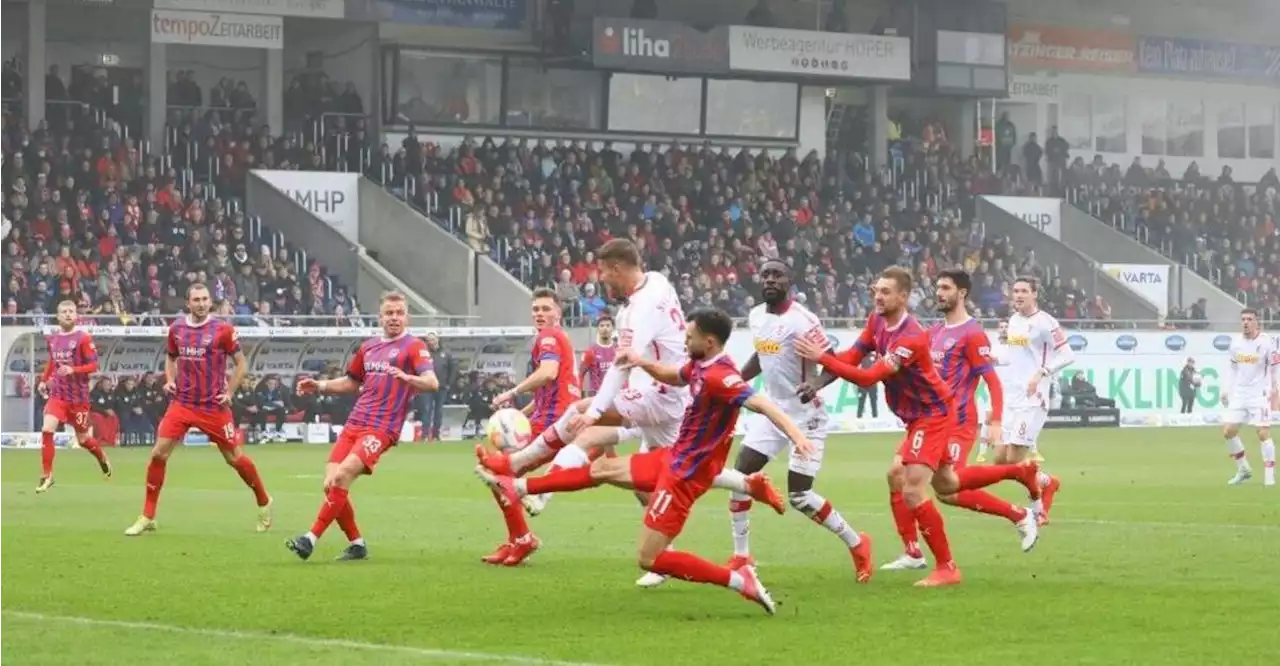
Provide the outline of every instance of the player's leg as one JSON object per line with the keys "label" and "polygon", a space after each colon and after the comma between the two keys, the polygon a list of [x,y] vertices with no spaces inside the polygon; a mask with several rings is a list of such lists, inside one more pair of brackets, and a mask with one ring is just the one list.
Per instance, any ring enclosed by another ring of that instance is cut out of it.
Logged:
{"label": "player's leg", "polygon": [[819,450],[811,459],[801,460],[792,455],[788,477],[788,496],[791,506],[806,516],[815,523],[825,528],[841,540],[848,550],[854,566],[855,579],[859,583],[868,583],[872,576],[873,570],[870,535],[855,530],[832,505],[830,501],[814,491],[813,486],[816,474],[820,467],[823,448],[823,439],[811,439]]}
{"label": "player's leg", "polygon": [[356,523],[354,508],[350,498],[350,489],[359,476],[373,473],[380,458],[394,443],[395,437],[373,432],[360,428],[345,428],[332,449],[327,463],[323,487],[325,498],[309,531],[301,536],[286,541],[286,547],[304,560],[309,558],[317,542],[335,521],[348,539],[348,545],[337,560],[360,560],[368,557],[367,546]]}
{"label": "player's leg", "polygon": [[[733,469],[743,474],[752,474],[760,472],[777,454],[784,450],[785,443],[779,441],[773,430],[772,424],[762,417],[752,415],[747,418],[747,432],[735,460]],[[734,551],[730,563],[730,568],[754,563],[750,551],[750,511],[752,507],[752,498],[746,492],[733,492],[730,497],[729,506]]]}
{"label": "player's leg", "polygon": [[1228,480],[1228,485],[1238,485],[1252,478],[1252,470],[1247,458],[1244,445],[1239,435],[1241,425],[1247,421],[1247,410],[1233,407],[1225,411],[1222,432],[1228,454],[1234,461],[1236,465],[1236,474]]}
{"label": "player's leg", "polygon": [[[1039,435],[1047,419],[1047,410],[1036,408],[1010,410],[1008,415],[1010,419],[1009,428],[998,462],[1004,464],[1024,464],[1036,461],[1035,454]],[[1048,524],[1048,512],[1062,483],[1058,478],[1050,475],[1041,468],[1037,471],[1036,484],[1039,488],[1039,495],[1029,489],[1028,496],[1029,502],[1040,526]]]}
{"label": "player's leg", "polygon": [[1021,549],[1028,553],[1038,541],[1038,527],[1035,513],[1025,508],[1015,506],[999,497],[980,489],[998,480],[1013,479],[1018,480],[1031,492],[1039,493],[1037,463],[1014,465],[970,466],[965,463],[973,444],[973,430],[961,428],[953,438],[949,453],[951,464],[941,465],[933,479],[933,486],[940,502],[976,512],[1003,517],[1011,522],[1019,532]]}
{"label": "player's leg", "polygon": [[745,598],[759,605],[770,615],[776,613],[776,605],[756,575],[754,567],[748,566],[735,570],[714,563],[687,552],[677,551],[672,548],[673,541],[683,528],[693,504],[711,485],[677,479],[665,470],[645,511],[644,524],[638,546],[638,564],[644,570],[664,578],[675,577],[688,581],[715,585],[735,590]]}
{"label": "player's leg", "polygon": [[[600,455],[613,454],[615,447],[622,439],[622,433],[629,429],[605,426],[593,426],[576,435],[573,445],[565,446],[555,453],[548,470],[551,473],[570,468],[585,467],[593,461],[592,452],[597,450]],[[552,497],[551,493],[537,495],[529,495],[522,499],[522,504],[530,515],[536,516],[542,512]]]}
{"label": "player's leg", "polygon": [[111,464],[100,444],[93,436],[90,421],[90,410],[88,405],[82,405],[73,407],[72,416],[72,424],[75,431],[78,444],[95,458],[104,477],[110,479],[113,473]]}
{"label": "player's leg", "polygon": [[258,509],[256,531],[261,532],[269,531],[273,521],[271,506],[272,502],[254,462],[248,455],[244,454],[243,449],[235,440],[237,431],[229,409],[201,414],[195,426],[209,437],[211,442],[216,446],[227,464],[234,469],[245,485],[253,492]]}
{"label": "player's leg", "polygon": [[960,572],[953,559],[942,515],[929,495],[935,472],[946,461],[949,465],[948,444],[954,423],[949,417],[920,419],[908,429],[907,437],[899,451],[904,469],[902,496],[935,560],[935,571],[915,585],[930,587],[955,584],[961,581]]}
{"label": "player's leg", "polygon": [[1264,473],[1264,486],[1274,486],[1276,482],[1276,449],[1275,444],[1270,435],[1270,406],[1257,409],[1253,424],[1260,442]]}
{"label": "player's leg", "polygon": [[55,436],[56,431],[61,424],[70,420],[69,415],[66,410],[66,404],[55,398],[50,398],[45,406],[43,415],[41,433],[41,473],[36,490],[37,493],[44,493],[54,485],[53,475],[54,463],[56,455]]}
{"label": "player's leg", "polygon": [[171,404],[166,410],[157,428],[156,441],[151,451],[145,477],[146,481],[144,503],[141,516],[125,532],[125,536],[136,536],[156,529],[155,518],[159,499],[165,480],[167,469],[167,461],[174,450],[183,440],[188,430],[194,423],[193,413],[183,405]]}
{"label": "player's leg", "polygon": [[886,474],[892,518],[904,549],[897,558],[881,566],[881,570],[912,570],[925,568],[927,564],[919,544],[919,534],[914,515],[911,508],[907,503],[903,492],[906,484],[906,469],[903,465],[901,455],[895,455]]}
{"label": "player's leg", "polygon": [[[568,408],[555,423],[532,440],[529,445],[518,451],[508,454],[497,454],[486,456],[483,464],[496,474],[510,476],[516,476],[537,466],[538,461],[551,458],[574,439],[570,432],[570,424],[575,417],[585,412],[591,403],[590,399],[583,399]],[[604,426],[617,426],[624,425],[622,418],[615,410],[611,409],[604,413],[595,425]]]}

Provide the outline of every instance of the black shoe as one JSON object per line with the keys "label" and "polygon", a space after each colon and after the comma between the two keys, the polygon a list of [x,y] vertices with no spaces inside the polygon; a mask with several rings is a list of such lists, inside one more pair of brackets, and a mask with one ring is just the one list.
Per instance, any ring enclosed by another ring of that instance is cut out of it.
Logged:
{"label": "black shoe", "polygon": [[288,549],[294,553],[301,559],[305,561],[311,556],[314,546],[312,542],[304,536],[300,536],[293,539],[288,540],[284,543]]}
{"label": "black shoe", "polygon": [[335,558],[338,561],[342,561],[363,560],[368,558],[368,550],[365,544],[349,544],[339,556]]}

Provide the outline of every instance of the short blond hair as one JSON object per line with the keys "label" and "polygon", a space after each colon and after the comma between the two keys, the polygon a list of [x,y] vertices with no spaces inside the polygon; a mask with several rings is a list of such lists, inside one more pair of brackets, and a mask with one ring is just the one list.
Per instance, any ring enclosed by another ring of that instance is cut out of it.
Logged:
{"label": "short blond hair", "polygon": [[407,300],[404,294],[398,291],[389,291],[383,293],[380,300],[380,306],[387,303],[405,303]]}

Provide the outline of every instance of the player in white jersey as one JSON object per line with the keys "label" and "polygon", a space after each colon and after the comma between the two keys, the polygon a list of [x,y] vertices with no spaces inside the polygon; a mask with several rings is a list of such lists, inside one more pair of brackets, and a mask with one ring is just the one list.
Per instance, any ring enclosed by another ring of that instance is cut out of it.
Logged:
{"label": "player in white jersey", "polygon": [[[1013,307],[1005,337],[1004,350],[1007,380],[1003,415],[1000,419],[1003,431],[1007,435],[995,453],[996,463],[1016,463],[1031,457],[1035,452],[1039,435],[1048,418],[1050,386],[1060,372],[1075,360],[1064,331],[1056,319],[1038,308],[1038,281],[1032,277],[1020,277],[1013,285]],[[1041,472],[1042,499],[1031,498],[1031,503],[1041,525],[1047,524],[1049,511],[1060,485],[1060,479]]]}
{"label": "player in white jersey", "polygon": [[1280,364],[1280,351],[1271,337],[1261,331],[1257,312],[1251,308],[1241,311],[1242,334],[1233,338],[1228,350],[1229,362],[1226,380],[1221,400],[1225,410],[1223,418],[1223,434],[1229,454],[1236,461],[1237,472],[1227,483],[1237,485],[1252,478],[1252,470],[1246,458],[1244,446],[1239,436],[1240,425],[1247,424],[1254,427],[1261,444],[1261,453],[1264,464],[1264,486],[1275,486],[1276,448],[1269,431],[1273,395]]}
{"label": "player in white jersey", "polygon": [[[873,572],[870,537],[853,529],[827,499],[812,490],[814,481],[821,466],[829,419],[820,398],[802,400],[803,385],[822,369],[798,356],[794,346],[796,339],[807,339],[826,346],[828,339],[818,318],[804,307],[790,299],[791,269],[782,261],[770,260],[761,265],[762,303],[751,310],[748,319],[755,351],[743,367],[741,374],[746,381],[763,374],[763,393],[796,423],[817,451],[806,457],[797,456],[790,440],[767,419],[749,417],[746,423],[746,436],[733,467],[744,474],[758,473],[776,456],[789,451],[788,495],[791,506],[840,538],[852,557],[857,583],[868,583]],[[753,565],[749,544],[751,497],[735,492],[729,500],[735,553],[728,566],[732,569]]]}
{"label": "player in white jersey", "polygon": [[[623,441],[640,437],[643,449],[668,446],[675,442],[690,398],[687,388],[661,385],[646,373],[620,369],[617,365],[607,371],[595,396],[577,403],[525,448],[510,454],[495,454],[482,457],[481,464],[496,475],[514,476],[537,467],[553,456],[556,465],[563,469],[583,466],[589,463],[587,451],[594,447],[611,447]],[[603,245],[597,253],[600,278],[612,299],[623,302],[615,317],[618,334],[618,350],[635,349],[645,359],[678,367],[688,361],[685,339],[686,320],[676,291],[662,273],[644,271],[639,250],[629,239],[615,239]],[[662,583],[666,578],[649,572],[637,583],[647,588]]]}

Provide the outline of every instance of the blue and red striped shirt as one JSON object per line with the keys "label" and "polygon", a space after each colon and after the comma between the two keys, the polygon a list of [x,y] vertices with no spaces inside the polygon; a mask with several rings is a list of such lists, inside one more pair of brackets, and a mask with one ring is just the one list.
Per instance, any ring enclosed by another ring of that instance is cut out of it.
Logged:
{"label": "blue and red striped shirt", "polygon": [[855,345],[836,356],[849,365],[858,366],[867,354],[874,351],[880,356],[877,362],[891,365],[897,371],[884,381],[886,402],[890,408],[904,423],[909,424],[921,418],[947,414],[952,398],[950,389],[938,373],[931,358],[929,336],[915,317],[908,315],[894,327],[890,327],[881,315],[872,312]]}
{"label": "blue and red striped shirt", "polygon": [[607,345],[602,345],[597,342],[593,342],[584,354],[582,361],[583,370],[587,380],[587,385],[583,387],[593,394],[599,390],[605,375],[612,366],[616,356],[617,346],[613,344]]}
{"label": "blue and red striped shirt", "polygon": [[953,326],[939,323],[930,330],[932,360],[952,392],[957,415],[957,423],[963,425],[979,422],[976,397],[977,388],[981,378],[992,371],[990,360],[990,342],[984,329],[977,320],[972,318],[963,323]]}
{"label": "blue and red striped shirt", "polygon": [[544,362],[557,362],[559,366],[555,380],[536,389],[533,395],[533,410],[530,422],[534,432],[540,432],[552,426],[581,395],[574,367],[575,352],[566,332],[557,326],[549,326],[538,331],[535,336],[532,349],[531,370],[535,370]]}
{"label": "blue and red striped shirt", "polygon": [[221,410],[226,407],[218,404],[216,397],[226,392],[227,359],[242,351],[234,325],[209,317],[197,325],[185,316],[177,319],[171,326],[168,334],[167,353],[176,363],[174,402],[186,407],[202,410]]}
{"label": "blue and red striped shirt", "polygon": [[[75,405],[88,405],[90,401],[90,375],[97,370],[98,357],[96,347],[90,334],[84,330],[74,329],[68,333],[60,331],[47,337],[49,361],[43,373],[41,381],[48,382],[50,398],[56,399]],[[73,374],[61,376],[55,372],[58,366],[68,366],[72,368]]]}
{"label": "blue and red striped shirt", "polygon": [[698,476],[709,479],[722,471],[731,446],[740,410],[744,403],[754,395],[754,391],[742,377],[729,357],[723,353],[712,359],[688,362],[680,369],[680,376],[690,388],[692,400],[684,415],[676,441],[671,447],[671,471],[683,480]]}
{"label": "blue and red striped shirt", "polygon": [[398,368],[407,374],[418,375],[433,369],[433,361],[425,342],[419,338],[404,334],[391,339],[381,337],[365,340],[355,352],[347,367],[347,376],[360,383],[360,392],[345,425],[349,427],[364,427],[399,439],[415,391],[406,383],[388,373],[393,368]]}

